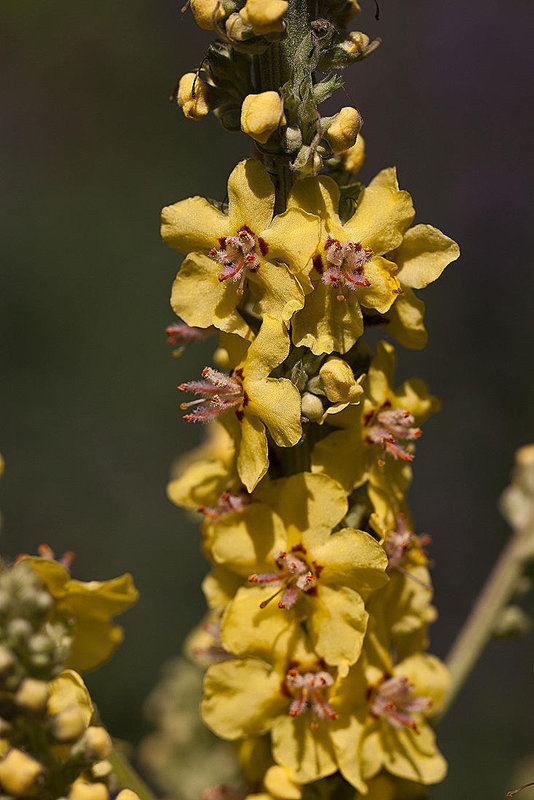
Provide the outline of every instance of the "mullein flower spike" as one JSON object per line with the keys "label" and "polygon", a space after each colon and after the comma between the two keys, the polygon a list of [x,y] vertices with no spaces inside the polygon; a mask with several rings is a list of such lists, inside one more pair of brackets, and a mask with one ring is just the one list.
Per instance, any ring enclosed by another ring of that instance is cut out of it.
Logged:
{"label": "mullein flower spike", "polygon": [[[312,69],[348,66],[373,52],[379,42],[343,27],[360,9],[352,0],[321,0],[315,22],[305,3],[190,0],[198,25],[218,31],[229,64],[235,54],[255,62],[240,90],[239,111],[242,130],[254,140],[255,156],[233,168],[222,203],[195,196],[162,209],[162,235],[167,244],[185,255],[172,289],[172,308],[183,321],[168,328],[169,340],[181,348],[216,331],[220,337],[213,364],[199,370],[201,377],[181,383],[178,389],[196,396],[181,403],[187,422],[206,422],[206,442],[175,466],[167,493],[175,504],[202,514],[202,546],[213,568],[202,584],[210,612],[188,640],[187,652],[206,672],[201,716],[218,737],[239,742],[243,781],[230,788],[217,787],[204,796],[299,800],[311,782],[327,798],[340,788],[374,800],[419,796],[423,787],[442,779],[447,768],[427,719],[440,708],[448,682],[446,667],[427,653],[429,625],[435,617],[425,537],[416,535],[406,500],[425,420],[440,406],[419,378],[394,387],[395,347],[382,339],[372,351],[364,340],[368,325],[379,326],[403,345],[416,349],[425,345],[424,306],[414,292],[432,283],[459,254],[457,245],[434,226],[413,223],[415,213],[410,194],[399,188],[395,168],[383,169],[366,187],[355,178],[365,159],[360,114],[351,106],[322,118],[317,106],[342,84],[340,77],[316,78]],[[189,116],[204,114],[202,87],[196,98],[187,96]],[[209,65],[205,72],[220,92],[219,79]],[[324,161],[327,174],[313,175]]]}

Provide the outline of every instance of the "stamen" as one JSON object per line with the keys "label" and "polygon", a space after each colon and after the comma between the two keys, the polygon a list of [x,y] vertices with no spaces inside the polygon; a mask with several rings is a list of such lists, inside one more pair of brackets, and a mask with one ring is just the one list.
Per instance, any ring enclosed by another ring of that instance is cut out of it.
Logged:
{"label": "stamen", "polygon": [[228,236],[221,239],[221,249],[214,248],[208,252],[210,257],[222,266],[218,276],[219,281],[229,280],[233,282],[238,282],[237,294],[242,297],[249,272],[257,272],[261,263],[255,250],[257,243],[263,255],[262,243],[257,241],[256,236],[245,226],[234,236]]}
{"label": "stamen", "polygon": [[320,720],[326,719],[335,720],[338,716],[324,696],[335,682],[329,672],[323,671],[299,673],[294,669],[288,669],[285,681],[285,686],[290,694],[295,695],[289,706],[289,716],[296,717],[310,710],[311,716],[310,726],[313,730],[317,729]]}
{"label": "stamen", "polygon": [[184,323],[173,323],[165,328],[167,336],[167,343],[173,345],[181,345],[172,351],[173,357],[178,357],[184,352],[186,348],[194,342],[203,340],[215,332],[215,329],[212,325],[207,328],[201,328],[193,326],[189,326]]}
{"label": "stamen", "polygon": [[397,440],[413,441],[421,436],[422,432],[420,428],[414,426],[414,416],[405,409],[381,409],[372,418],[374,423],[368,428],[367,439],[370,443],[383,445],[383,460],[388,452],[396,459],[400,459],[409,462],[413,461],[414,456],[401,444]]}
{"label": "stamen", "polygon": [[[291,608],[299,598],[301,592],[308,592],[315,586],[316,578],[321,568],[314,564],[315,575],[310,569],[305,561],[293,554],[280,551],[275,556],[275,561],[280,573],[270,572],[261,574],[253,573],[248,578],[249,582],[260,584],[282,583],[281,587],[271,596],[260,603],[260,608],[264,608],[276,597],[282,592],[284,593],[278,604],[279,609]],[[302,552],[299,546],[298,552]]]}
{"label": "stamen", "polygon": [[250,497],[244,486],[240,488],[240,494],[235,495],[228,491],[223,492],[218,499],[216,508],[203,505],[198,506],[197,511],[210,518],[216,519],[227,513],[234,511],[240,511],[251,502]]}
{"label": "stamen", "polygon": [[[365,277],[364,270],[365,266],[373,256],[373,252],[369,247],[364,247],[358,242],[347,242],[343,244],[329,237],[325,243],[325,257],[327,265],[322,274],[322,280],[325,285],[335,287],[339,289],[346,288],[353,290],[359,287],[367,287],[371,285],[369,280]],[[346,298],[341,290],[336,296],[337,301],[342,301]]]}
{"label": "stamen", "polygon": [[415,686],[404,676],[387,678],[372,691],[371,698],[371,712],[374,716],[383,718],[393,727],[399,729],[409,728],[418,733],[417,722],[412,715],[427,710],[432,704],[432,698],[420,696],[414,697]]}
{"label": "stamen", "polygon": [[200,398],[186,403],[182,403],[180,407],[184,409],[195,406],[195,410],[191,413],[183,416],[186,421],[207,421],[224,412],[244,404],[245,395],[242,383],[242,376],[231,377],[210,367],[205,367],[201,374],[205,380],[185,382],[178,387],[180,391],[188,391],[202,396]]}

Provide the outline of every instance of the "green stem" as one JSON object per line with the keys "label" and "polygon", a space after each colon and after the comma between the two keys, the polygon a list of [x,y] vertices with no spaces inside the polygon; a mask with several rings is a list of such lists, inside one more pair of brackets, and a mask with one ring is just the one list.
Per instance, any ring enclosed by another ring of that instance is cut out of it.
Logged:
{"label": "green stem", "polygon": [[[295,56],[299,46],[304,38],[309,32],[312,13],[316,5],[315,0],[289,0],[289,5],[286,14],[286,33],[281,41],[270,46],[263,54],[258,57],[259,68],[256,72],[259,76],[260,85],[258,91],[279,91],[281,86],[290,81],[300,81],[302,77],[296,65]],[[276,192],[275,213],[281,213],[287,208],[287,201],[294,177],[288,166],[286,155],[282,151],[278,153],[270,154],[266,165],[275,180]]]}
{"label": "green stem", "polygon": [[498,615],[511,599],[527,563],[532,557],[532,542],[534,534],[534,518],[525,526],[515,531],[489,577],[468,618],[452,647],[447,659],[447,665],[451,673],[451,684],[443,707],[438,718],[443,718],[454,702],[491,636]]}
{"label": "green stem", "polygon": [[109,759],[112,765],[114,774],[118,782],[121,789],[127,788],[133,791],[139,796],[140,800],[155,800],[155,795],[133,768],[117,747],[115,746]]}

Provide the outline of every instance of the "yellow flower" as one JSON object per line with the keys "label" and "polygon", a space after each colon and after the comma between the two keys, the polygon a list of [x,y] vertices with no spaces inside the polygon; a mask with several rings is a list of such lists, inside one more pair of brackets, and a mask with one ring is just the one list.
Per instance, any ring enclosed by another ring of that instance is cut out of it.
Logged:
{"label": "yellow flower", "polygon": [[47,589],[54,598],[57,612],[65,612],[74,619],[75,629],[73,644],[66,665],[81,672],[93,669],[109,658],[123,637],[122,629],[112,624],[111,619],[133,605],[139,596],[133,584],[131,575],[127,573],[112,580],[83,582],[71,578],[66,568],[55,560],[48,558],[25,556],[24,559],[42,579]]}
{"label": "yellow flower", "polygon": [[294,345],[309,347],[315,355],[333,352],[346,353],[363,333],[363,320],[362,307],[374,309],[382,314],[389,310],[401,289],[395,274],[397,266],[382,256],[401,244],[404,233],[412,221],[414,213],[410,194],[398,189],[394,169],[387,169],[378,174],[368,187],[361,192],[355,214],[343,225],[338,214],[340,194],[337,184],[329,177],[310,178],[296,182],[289,200],[288,208],[300,208],[320,215],[322,222],[321,242],[313,261],[311,277],[314,289],[307,295],[305,306],[292,320]]}
{"label": "yellow flower", "polygon": [[392,512],[395,516],[411,479],[410,463],[413,459],[413,442],[421,436],[420,424],[439,408],[439,401],[428,393],[424,383],[418,379],[407,381],[397,390],[393,390],[393,375],[395,367],[395,351],[392,345],[382,341],[377,345],[377,354],[371,363],[364,385],[365,390],[361,404],[349,408],[329,420],[333,424],[343,429],[329,434],[316,445],[312,454],[312,468],[314,472],[325,472],[340,482],[348,491],[368,480],[368,493],[375,509],[385,521]]}
{"label": "yellow flower", "polygon": [[439,710],[449,684],[449,675],[443,664],[436,657],[418,652],[394,665],[388,657],[384,663],[374,657],[366,658],[353,668],[339,689],[339,706],[351,709],[352,718],[359,729],[356,746],[352,752],[352,758],[343,762],[341,769],[343,776],[362,793],[366,793],[366,784],[384,770],[398,778],[426,785],[441,781],[446,773],[446,763],[437,748],[433,731],[427,721],[428,717]]}
{"label": "yellow flower", "polygon": [[267,91],[259,94],[249,94],[244,99],[241,112],[241,129],[259,143],[265,144],[271,135],[276,131],[283,120],[282,101],[280,95],[274,91]]}
{"label": "yellow flower", "polygon": [[388,313],[388,324],[387,329],[405,348],[420,349],[426,345],[428,337],[423,321],[425,305],[416,295],[412,289],[422,289],[438,278],[448,264],[459,258],[460,252],[458,245],[438,229],[426,224],[418,224],[407,231],[399,248],[388,256],[399,268],[397,275],[402,291]]}
{"label": "yellow flower", "polygon": [[305,270],[317,246],[320,226],[317,218],[300,209],[292,208],[273,218],[275,195],[274,185],[262,164],[253,160],[240,162],[230,175],[228,186],[228,214],[223,213],[202,197],[192,197],[162,210],[162,236],[168,245],[188,254],[174,283],[171,302],[175,311],[189,325],[205,328],[212,324],[222,330],[250,339],[250,328],[238,309],[248,304],[253,312],[261,316],[268,314],[286,321],[304,305],[304,294],[296,276]]}
{"label": "yellow flower", "polygon": [[221,627],[221,640],[226,649],[238,655],[252,655],[268,658],[271,651],[283,650],[294,635],[300,621],[305,620],[313,650],[328,664],[345,669],[356,661],[360,653],[368,619],[363,600],[386,582],[385,569],[387,561],[384,551],[371,535],[348,527],[336,530],[348,510],[346,496],[341,486],[327,476],[301,473],[291,477],[261,484],[253,496],[256,501],[242,510],[204,524],[205,546],[214,563],[249,580],[249,585],[239,589],[225,611]]}
{"label": "yellow flower", "polygon": [[253,29],[255,35],[267,35],[271,33],[280,33],[284,30],[283,19],[288,7],[288,0],[247,0],[243,9],[239,12],[242,17]]}
{"label": "yellow flower", "polygon": [[286,359],[290,349],[289,337],[283,322],[265,315],[260,331],[252,343],[238,340],[241,353],[236,366],[228,376],[207,366],[202,374],[204,380],[185,383],[178,387],[183,391],[192,391],[200,395],[201,399],[182,404],[182,408],[193,407],[184,418],[189,421],[208,421],[222,414],[221,420],[235,441],[238,475],[250,493],[267,471],[269,465],[267,428],[275,444],[281,447],[292,447],[302,436],[300,392],[289,379],[269,377],[270,373]]}
{"label": "yellow flower", "polygon": [[196,21],[200,28],[207,30],[211,30],[215,27],[215,23],[221,19],[224,15],[224,11],[221,4],[220,0],[190,0],[190,5]]}
{"label": "yellow flower", "polygon": [[362,125],[362,121],[359,113],[354,107],[350,106],[341,109],[335,117],[333,122],[329,128],[327,133],[327,137],[332,147],[334,153],[340,153],[347,150],[355,145],[357,137]]}
{"label": "yellow flower", "polygon": [[190,119],[199,120],[208,114],[210,110],[209,100],[209,86],[195,73],[186,73],[180,80],[177,95],[177,103],[182,109],[185,116]]}

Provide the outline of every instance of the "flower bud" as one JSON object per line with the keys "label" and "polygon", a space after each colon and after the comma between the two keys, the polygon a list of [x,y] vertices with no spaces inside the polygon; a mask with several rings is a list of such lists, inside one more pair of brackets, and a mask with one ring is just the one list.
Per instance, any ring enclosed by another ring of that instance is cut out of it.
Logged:
{"label": "flower bud", "polygon": [[100,782],[92,783],[87,782],[81,779],[77,779],[72,785],[70,792],[68,796],[69,800],[109,800],[109,793],[105,784]]}
{"label": "flower bud", "polygon": [[333,122],[328,129],[327,136],[334,152],[339,153],[350,148],[355,144],[362,122],[359,112],[354,107],[343,107],[336,116]]}
{"label": "flower bud", "polygon": [[259,94],[249,94],[244,99],[241,112],[241,129],[254,139],[262,144],[266,143],[272,133],[276,131],[282,121],[284,122],[282,101],[280,95],[274,91],[267,91]]}
{"label": "flower bud", "polygon": [[41,712],[45,708],[49,695],[48,682],[30,678],[25,678],[17,689],[14,698],[18,706],[35,713]]}
{"label": "flower bud", "polygon": [[284,800],[299,800],[302,796],[302,789],[300,785],[294,782],[291,778],[291,773],[289,769],[277,765],[273,765],[267,769],[264,778],[264,784],[267,792],[274,797],[279,798],[284,798]]}
{"label": "flower bud", "polygon": [[8,648],[3,645],[0,645],[0,675],[4,675],[13,666],[15,662],[15,658],[12,652]]}
{"label": "flower bud", "polygon": [[520,607],[516,605],[509,605],[500,612],[499,616],[494,625],[492,632],[493,636],[500,639],[505,639],[518,638],[526,635],[532,629],[532,620],[526,612]]}
{"label": "flower bud", "polygon": [[365,156],[365,143],[363,138],[360,134],[356,140],[355,144],[347,150],[342,153],[343,164],[346,171],[354,175],[358,173],[362,167]]}
{"label": "flower bud", "polygon": [[215,27],[215,23],[221,19],[224,15],[224,11],[219,0],[190,0],[190,6],[196,21],[200,28],[206,30],[210,30]]}
{"label": "flower bud", "polygon": [[321,382],[328,399],[331,403],[338,404],[335,408],[336,411],[341,410],[350,404],[354,404],[359,402],[364,389],[355,378],[350,365],[341,358],[333,356],[327,359],[319,371]]}
{"label": "flower bud", "polygon": [[20,750],[16,749],[11,749],[0,763],[0,782],[6,794],[16,797],[27,796],[36,793],[38,786],[38,779],[42,772],[42,765],[36,760]]}
{"label": "flower bud", "polygon": [[91,761],[101,761],[109,757],[113,748],[111,739],[105,728],[98,726],[90,726],[86,730],[81,743],[85,757]]}
{"label": "flower bud", "polygon": [[70,704],[58,713],[51,717],[51,731],[56,741],[64,743],[77,741],[83,734],[86,729],[86,720],[82,710],[76,704]]}
{"label": "flower bud", "polygon": [[252,26],[247,23],[239,13],[233,13],[227,19],[225,28],[227,36],[232,40],[239,42],[244,41],[253,37],[254,33]]}
{"label": "flower bud", "polygon": [[321,400],[315,395],[309,392],[307,392],[302,395],[301,408],[302,415],[311,421],[318,421],[323,417],[324,409]]}
{"label": "flower bud", "polygon": [[278,33],[284,30],[283,17],[288,8],[288,4],[287,0],[247,0],[245,6],[240,12],[241,17],[252,27],[255,35],[266,35],[270,33]]}
{"label": "flower bud", "polygon": [[201,119],[208,114],[210,110],[210,106],[208,101],[209,89],[208,85],[198,77],[197,73],[187,73],[180,79],[177,96],[177,103],[182,108],[184,115],[188,118],[196,120]]}
{"label": "flower bud", "polygon": [[110,761],[106,760],[98,761],[91,766],[91,775],[94,779],[98,780],[103,779],[109,776],[113,770],[113,767]]}
{"label": "flower bud", "polygon": [[139,796],[131,790],[128,789],[124,789],[117,795],[116,800],[139,800]]}

